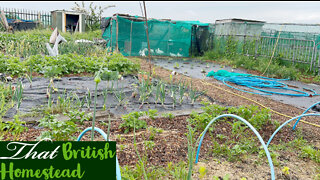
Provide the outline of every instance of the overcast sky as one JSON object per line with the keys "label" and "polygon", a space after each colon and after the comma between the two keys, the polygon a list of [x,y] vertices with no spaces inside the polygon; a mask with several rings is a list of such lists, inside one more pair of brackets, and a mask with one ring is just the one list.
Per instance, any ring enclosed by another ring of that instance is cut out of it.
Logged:
{"label": "overcast sky", "polygon": [[[274,1],[270,2],[266,1],[263,2],[241,1],[228,2],[224,1],[206,1],[202,2],[188,1],[146,1],[147,11],[148,18],[168,19],[179,20],[197,20],[208,23],[214,23],[217,19],[240,18],[258,20],[276,23],[307,23],[320,24],[320,2],[304,1],[296,2],[298,1],[286,1],[280,2]],[[74,5],[74,1],[10,1],[0,1],[0,8],[12,8],[49,11],[56,10],[70,10]],[[105,11],[104,16],[111,16],[115,13],[121,13],[141,16],[139,1],[94,1],[94,4],[103,6],[112,5],[116,6]],[[84,1],[87,8],[91,1]],[[76,2],[81,3],[81,0]]]}

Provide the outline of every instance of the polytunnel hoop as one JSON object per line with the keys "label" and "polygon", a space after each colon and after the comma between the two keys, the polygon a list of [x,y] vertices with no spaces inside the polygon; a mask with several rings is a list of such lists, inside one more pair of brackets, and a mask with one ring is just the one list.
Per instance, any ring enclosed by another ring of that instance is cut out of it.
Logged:
{"label": "polytunnel hoop", "polygon": [[[117,156],[116,157],[116,174],[117,180],[121,180],[121,173],[119,164]],[[108,137],[104,131],[97,127],[94,127],[94,131],[96,131],[100,133],[107,142],[108,138]],[[84,131],[83,130],[79,136],[78,135],[77,141],[80,141],[84,134],[87,132],[92,130],[92,127],[90,127],[86,128]]]}
{"label": "polytunnel hoop", "polygon": [[266,153],[270,168],[271,174],[271,179],[274,180],[275,180],[274,168],[271,157],[266,145],[263,140],[259,133],[256,130],[249,122],[242,118],[236,115],[230,114],[224,114],[217,117],[210,121],[210,123],[206,126],[205,130],[201,133],[201,138],[199,142],[198,148],[197,151],[195,164],[196,163],[197,165],[198,161],[198,155],[199,155],[202,142],[203,139],[207,131],[213,122],[223,117],[232,117],[237,119],[243,122],[255,133],[262,145]]}

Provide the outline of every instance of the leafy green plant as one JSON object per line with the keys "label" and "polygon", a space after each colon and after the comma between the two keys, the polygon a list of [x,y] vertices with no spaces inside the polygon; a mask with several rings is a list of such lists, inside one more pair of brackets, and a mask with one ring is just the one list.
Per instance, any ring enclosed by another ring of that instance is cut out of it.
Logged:
{"label": "leafy green plant", "polygon": [[155,116],[159,115],[157,114],[158,110],[154,109],[148,109],[150,110],[146,111],[146,115],[148,115],[150,119],[154,120],[155,118]]}
{"label": "leafy green plant", "polygon": [[202,179],[206,176],[207,171],[206,167],[202,166],[198,168],[200,169],[198,170],[199,172],[199,178]]}
{"label": "leafy green plant", "polygon": [[119,128],[123,128],[124,129],[124,133],[127,133],[135,127],[137,129],[143,129],[147,127],[147,125],[146,121],[138,119],[141,117],[145,114],[145,113],[141,111],[139,112],[132,112],[126,115],[123,115],[122,117],[122,121],[125,121],[119,125]]}
{"label": "leafy green plant", "polygon": [[98,71],[102,68],[107,68],[111,71],[115,71],[124,74],[129,74],[136,73],[140,69],[140,65],[129,60],[120,54],[115,53],[107,57],[104,52],[100,55],[90,56],[86,56],[75,53],[71,53],[63,54],[55,57],[39,55],[32,55],[28,57],[23,61],[16,57],[5,55],[0,53],[0,72],[8,73],[12,75],[22,75],[28,73],[31,68],[33,72],[46,75],[44,77],[55,77],[65,75],[63,74],[81,73],[85,72],[90,73],[94,73]]}
{"label": "leafy green plant", "polygon": [[149,136],[149,140],[153,141],[156,134],[159,134],[163,132],[164,130],[160,128],[155,128],[151,126],[150,125],[147,129],[150,134]]}
{"label": "leafy green plant", "polygon": [[90,113],[88,113],[84,111],[80,111],[77,109],[75,109],[68,112],[69,113],[64,113],[64,115],[69,117],[69,120],[75,123],[80,122],[78,123],[83,124],[84,121],[88,121],[92,118],[92,114]]}
{"label": "leafy green plant", "polygon": [[54,115],[48,114],[43,118],[39,120],[39,126],[42,127],[50,129],[46,131],[43,131],[37,139],[39,140],[40,139],[48,138],[53,139],[57,141],[63,141],[74,140],[77,138],[73,135],[80,130],[78,129],[77,125],[74,122],[70,121],[62,121],[57,119],[58,115]]}
{"label": "leafy green plant", "polygon": [[180,67],[179,63],[177,61],[174,66],[174,69],[179,69]]}
{"label": "leafy green plant", "polygon": [[175,116],[171,113],[163,113],[163,117],[170,119],[170,120],[174,119]]}
{"label": "leafy green plant", "polygon": [[27,131],[28,129],[26,126],[26,122],[19,119],[19,115],[15,115],[13,119],[13,121],[7,121],[6,123],[0,122],[1,131],[5,131],[10,134],[13,135],[13,139],[11,140],[15,141],[19,140],[20,137],[22,132]]}
{"label": "leafy green plant", "polygon": [[320,163],[320,150],[316,150],[316,149],[309,145],[310,146],[307,146],[301,147],[301,153],[300,157],[305,158],[309,158],[313,160],[318,163]]}

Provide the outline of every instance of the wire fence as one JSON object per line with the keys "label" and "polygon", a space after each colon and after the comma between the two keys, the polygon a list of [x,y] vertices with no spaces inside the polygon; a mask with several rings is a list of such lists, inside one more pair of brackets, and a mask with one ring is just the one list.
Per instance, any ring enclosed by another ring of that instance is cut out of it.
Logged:
{"label": "wire fence", "polygon": [[23,9],[10,8],[6,8],[0,7],[0,10],[4,11],[5,16],[6,14],[7,19],[14,19],[27,21],[40,22],[46,27],[51,26],[51,14],[50,12],[38,11]]}
{"label": "wire fence", "polygon": [[320,25],[308,24],[285,24],[267,23],[263,24],[247,23],[232,23],[214,24],[214,44],[212,49],[217,49],[221,52],[234,53],[250,56],[256,56],[271,57],[274,51],[274,57],[278,57],[282,60],[288,61],[293,64],[297,63],[308,64],[311,71],[320,73]]}

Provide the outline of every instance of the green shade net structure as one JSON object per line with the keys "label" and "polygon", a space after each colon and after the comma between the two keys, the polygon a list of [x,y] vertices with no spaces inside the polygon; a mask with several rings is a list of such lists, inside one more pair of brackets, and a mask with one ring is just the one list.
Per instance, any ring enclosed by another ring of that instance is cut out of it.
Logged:
{"label": "green shade net structure", "polygon": [[[191,55],[192,37],[193,31],[193,26],[208,26],[208,23],[201,23],[198,21],[161,21],[153,19],[148,21],[148,28],[150,47],[152,56],[161,56],[184,57],[188,57]],[[115,51],[118,42],[118,50],[125,56],[148,56],[148,46],[145,25],[145,21],[138,20],[139,16],[131,16],[130,19],[118,16],[114,16],[114,17],[110,19],[110,25],[106,27],[106,28],[102,36],[107,42],[107,47]],[[117,23],[118,25],[118,37],[117,34]]]}

